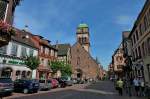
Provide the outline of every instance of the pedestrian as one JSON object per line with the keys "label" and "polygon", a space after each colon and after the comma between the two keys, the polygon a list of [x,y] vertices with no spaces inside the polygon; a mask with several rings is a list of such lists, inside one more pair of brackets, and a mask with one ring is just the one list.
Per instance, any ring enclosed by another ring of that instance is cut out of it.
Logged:
{"label": "pedestrian", "polygon": [[124,95],[123,94],[123,82],[121,78],[117,81],[117,89],[120,96]]}
{"label": "pedestrian", "polygon": [[140,83],[138,79],[136,78],[135,77],[133,81],[134,85],[135,91],[136,96],[139,96],[139,85]]}
{"label": "pedestrian", "polygon": [[145,96],[145,91],[144,93],[145,89],[145,84],[143,78],[141,78],[140,81],[140,96]]}

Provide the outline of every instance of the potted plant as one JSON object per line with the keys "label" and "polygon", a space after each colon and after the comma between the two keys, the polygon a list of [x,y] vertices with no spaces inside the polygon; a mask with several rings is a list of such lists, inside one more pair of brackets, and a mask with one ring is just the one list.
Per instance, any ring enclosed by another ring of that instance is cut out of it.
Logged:
{"label": "potted plant", "polygon": [[0,46],[6,45],[10,40],[12,35],[15,35],[15,31],[12,26],[1,20],[0,21],[0,44],[1,42]]}

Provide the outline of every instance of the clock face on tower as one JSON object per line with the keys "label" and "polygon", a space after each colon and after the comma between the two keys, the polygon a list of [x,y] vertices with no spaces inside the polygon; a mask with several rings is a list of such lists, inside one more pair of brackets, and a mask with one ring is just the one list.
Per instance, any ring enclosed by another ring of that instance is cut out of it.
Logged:
{"label": "clock face on tower", "polygon": [[116,58],[117,62],[122,63],[123,59],[121,56],[117,56]]}

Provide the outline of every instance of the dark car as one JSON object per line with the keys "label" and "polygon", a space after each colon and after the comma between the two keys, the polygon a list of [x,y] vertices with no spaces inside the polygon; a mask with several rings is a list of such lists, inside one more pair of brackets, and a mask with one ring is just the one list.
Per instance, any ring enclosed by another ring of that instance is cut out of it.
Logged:
{"label": "dark car", "polygon": [[34,93],[38,92],[39,88],[39,82],[36,80],[29,80],[23,79],[19,79],[15,81],[14,84],[14,91],[17,92],[22,92],[27,94],[28,93],[29,93],[36,92]]}
{"label": "dark car", "polygon": [[63,88],[67,86],[67,82],[65,81],[61,78],[56,78],[59,83],[59,87]]}
{"label": "dark car", "polygon": [[66,82],[67,86],[72,86],[73,84],[73,80],[72,82],[71,77],[65,76],[60,78],[65,82]]}
{"label": "dark car", "polygon": [[10,95],[12,94],[14,86],[13,85],[13,80],[12,82],[11,78],[0,78],[0,95],[2,96],[7,94]]}

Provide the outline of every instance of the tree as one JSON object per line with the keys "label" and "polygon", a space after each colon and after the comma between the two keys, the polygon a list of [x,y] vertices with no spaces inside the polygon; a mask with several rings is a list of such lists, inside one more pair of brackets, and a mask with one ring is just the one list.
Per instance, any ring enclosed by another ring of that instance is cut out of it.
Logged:
{"label": "tree", "polygon": [[25,65],[32,70],[33,73],[33,70],[37,69],[38,65],[39,67],[40,62],[38,57],[34,56],[27,56],[26,60],[25,61]]}
{"label": "tree", "polygon": [[51,62],[50,66],[54,74],[59,70],[61,71],[62,76],[71,76],[72,72],[72,69],[70,64],[65,64],[65,62],[56,61],[52,61],[54,62]]}

